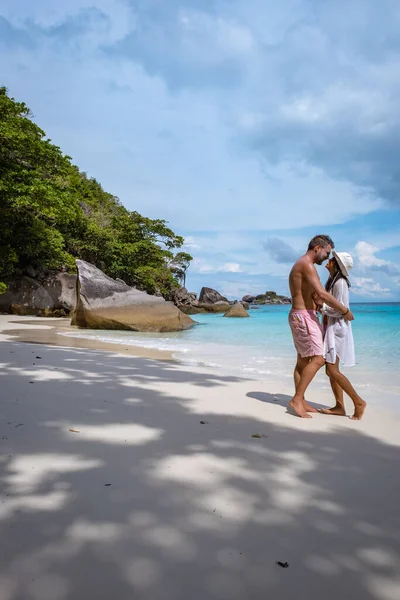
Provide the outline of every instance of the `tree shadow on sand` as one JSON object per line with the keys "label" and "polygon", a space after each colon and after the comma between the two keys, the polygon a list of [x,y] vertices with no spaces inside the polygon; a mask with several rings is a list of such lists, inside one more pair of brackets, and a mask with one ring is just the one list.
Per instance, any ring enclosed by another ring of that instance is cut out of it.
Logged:
{"label": "tree shadow on sand", "polygon": [[[249,415],[236,415],[221,401],[225,385],[232,391],[245,380],[185,369],[178,364],[120,357],[107,353],[40,347],[41,364],[31,365],[38,350],[25,344],[2,343],[2,355],[13,352],[2,366],[0,380],[7,393],[2,402],[0,479],[1,483],[0,521],[2,537],[0,556],[0,587],[2,600],[132,600],[241,600],[273,598],[284,600],[307,597],[311,600],[336,600],[339,596],[363,600],[395,600],[398,596],[399,532],[399,449],[355,429],[337,427],[323,433],[300,421],[294,427],[263,420],[264,440],[250,437],[261,421]],[[249,400],[286,404],[285,395],[249,392]],[[205,394],[215,399],[215,410],[204,411],[201,401]],[[276,561],[289,562],[289,568],[282,568]]]}
{"label": "tree shadow on sand", "polygon": [[[257,391],[247,392],[246,396],[253,399],[266,403],[277,405],[287,408],[289,402],[292,398],[292,396],[286,394],[282,394],[278,393],[276,394],[265,392]],[[313,402],[308,402],[311,406],[317,409],[323,408],[327,408],[325,405]],[[293,415],[293,413],[289,411],[285,411],[289,414]]]}

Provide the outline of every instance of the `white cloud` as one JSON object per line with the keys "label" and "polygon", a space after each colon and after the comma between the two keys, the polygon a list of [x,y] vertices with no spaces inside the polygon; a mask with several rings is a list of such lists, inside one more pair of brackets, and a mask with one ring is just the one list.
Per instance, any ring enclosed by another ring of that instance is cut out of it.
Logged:
{"label": "white cloud", "polygon": [[201,246],[199,244],[194,236],[185,236],[185,242],[183,246],[182,247],[183,250],[195,250],[193,249],[199,250]]}
{"label": "white cloud", "polygon": [[359,241],[355,247],[355,251],[358,259],[362,267],[381,266],[389,264],[386,260],[380,259],[375,256],[375,253],[379,251],[379,248],[372,245],[364,241]]}
{"label": "white cloud", "polygon": [[198,10],[188,10],[187,8],[181,10],[178,19],[181,23],[183,38],[181,41],[183,48],[186,52],[186,59],[189,52],[193,53],[191,58],[201,61],[210,61],[213,63],[228,56],[236,56],[247,55],[255,50],[255,41],[249,28],[234,22],[227,18],[215,18],[215,15]]}
{"label": "white cloud", "polygon": [[352,277],[352,292],[358,295],[366,296],[371,297],[386,296],[391,294],[391,289],[381,287],[380,283],[376,282],[371,278],[365,277]]}
{"label": "white cloud", "polygon": [[389,275],[394,275],[400,272],[399,267],[390,261],[378,258],[375,254],[379,252],[379,248],[364,241],[360,241],[355,245],[355,250],[358,266],[363,271],[370,269],[376,271],[381,271]]}
{"label": "white cloud", "polygon": [[[34,47],[5,46],[2,75],[12,94],[30,104],[39,124],[83,169],[100,180],[106,189],[119,196],[125,205],[151,217],[167,219],[174,230],[286,229],[343,222],[352,215],[365,214],[384,204],[369,188],[328,169],[309,153],[309,144],[320,144],[320,133],[312,129],[298,131],[298,115],[320,113],[326,104],[323,123],[334,131],[343,104],[357,111],[365,90],[362,86],[343,91],[338,64],[332,72],[332,82],[327,87],[325,65],[311,47],[310,34],[306,27],[310,4],[305,0],[281,9],[271,2],[257,2],[257,19],[244,0],[234,2],[231,12],[219,3],[216,13],[191,8],[190,0],[183,10],[178,2],[160,6],[158,11],[135,4],[135,11],[123,0],[75,0],[62,6],[46,0],[28,4],[19,0],[5,3],[4,16],[33,37]],[[387,73],[388,85],[382,88],[382,107],[367,124],[381,122],[390,109],[384,90],[391,90],[391,76]],[[302,73],[306,63],[310,69],[299,90],[293,89],[291,79],[298,66]],[[321,12],[320,32],[312,32],[312,43],[327,44]],[[256,125],[244,131],[240,124],[247,115],[257,115]],[[331,158],[336,162],[338,143],[330,143]],[[247,139],[262,134],[260,145],[249,144]],[[28,25],[30,19],[49,30],[38,30]],[[363,99],[363,115],[370,103]],[[284,130],[270,130],[274,123]],[[301,61],[306,47],[308,59]],[[273,44],[267,53],[264,44]],[[322,203],[330,210],[321,210]]]}
{"label": "white cloud", "polygon": [[190,265],[190,271],[193,273],[212,273],[216,272],[216,270],[214,266],[208,263],[202,259],[200,258],[194,258]]}
{"label": "white cloud", "polygon": [[190,270],[195,273],[219,273],[223,272],[230,273],[242,273],[243,271],[239,263],[231,262],[227,262],[223,264],[214,263],[208,262],[201,258],[194,258],[190,266]]}
{"label": "white cloud", "polygon": [[239,263],[234,263],[228,262],[218,268],[218,271],[227,272],[238,273],[243,272]]}

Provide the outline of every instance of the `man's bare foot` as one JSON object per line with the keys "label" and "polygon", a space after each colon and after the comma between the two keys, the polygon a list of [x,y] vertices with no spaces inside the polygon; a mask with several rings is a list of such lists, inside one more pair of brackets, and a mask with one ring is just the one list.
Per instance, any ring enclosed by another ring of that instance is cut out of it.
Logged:
{"label": "man's bare foot", "polygon": [[298,417],[305,418],[312,418],[306,411],[304,407],[304,405],[302,401],[297,402],[293,399],[289,401],[288,406]]}
{"label": "man's bare foot", "polygon": [[346,416],[346,414],[345,410],[342,406],[338,405],[335,406],[335,407],[327,409],[321,409],[318,411],[322,414],[331,415],[342,416]]}
{"label": "man's bare foot", "polygon": [[303,403],[306,411],[312,413],[317,413],[318,411],[317,409],[313,407],[304,399],[303,398]]}
{"label": "man's bare foot", "polygon": [[367,405],[365,401],[363,401],[355,407],[355,410],[353,416],[350,417],[351,420],[361,420],[365,411]]}

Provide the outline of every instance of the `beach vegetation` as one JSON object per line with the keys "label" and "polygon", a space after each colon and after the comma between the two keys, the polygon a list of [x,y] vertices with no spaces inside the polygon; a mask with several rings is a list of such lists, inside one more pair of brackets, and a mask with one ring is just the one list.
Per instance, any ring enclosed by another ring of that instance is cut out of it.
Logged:
{"label": "beach vegetation", "polygon": [[79,258],[92,263],[113,278],[118,278],[149,293],[158,293],[166,297],[183,281],[192,256],[179,250],[184,244],[183,237],[174,233],[165,220],[148,218],[125,208],[117,197],[105,191],[99,182],[82,171],[48,138],[43,130],[35,123],[31,112],[24,102],[18,102],[10,96],[4,86],[0,90],[0,282],[24,274],[29,267],[38,268],[65,269],[71,272],[76,272],[75,259]]}

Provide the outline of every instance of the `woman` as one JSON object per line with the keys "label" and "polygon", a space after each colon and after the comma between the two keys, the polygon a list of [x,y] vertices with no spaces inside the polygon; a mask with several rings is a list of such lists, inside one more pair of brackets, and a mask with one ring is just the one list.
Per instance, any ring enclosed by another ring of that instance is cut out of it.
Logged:
{"label": "woman", "polygon": [[[357,393],[348,379],[339,369],[340,360],[345,366],[353,366],[355,362],[354,345],[351,322],[344,319],[342,314],[322,303],[320,311],[323,315],[324,335],[324,355],[326,362],[326,373],[329,377],[336,404],[332,409],[321,409],[320,413],[342,416],[346,415],[344,403],[343,392],[347,393],[353,402],[354,406],[354,413],[351,419],[360,421],[366,408],[366,403]],[[333,252],[333,256],[328,262],[326,267],[330,273],[325,288],[330,293],[345,306],[349,306],[349,289],[350,285],[348,272],[353,266],[353,260],[350,254],[343,252]]]}

